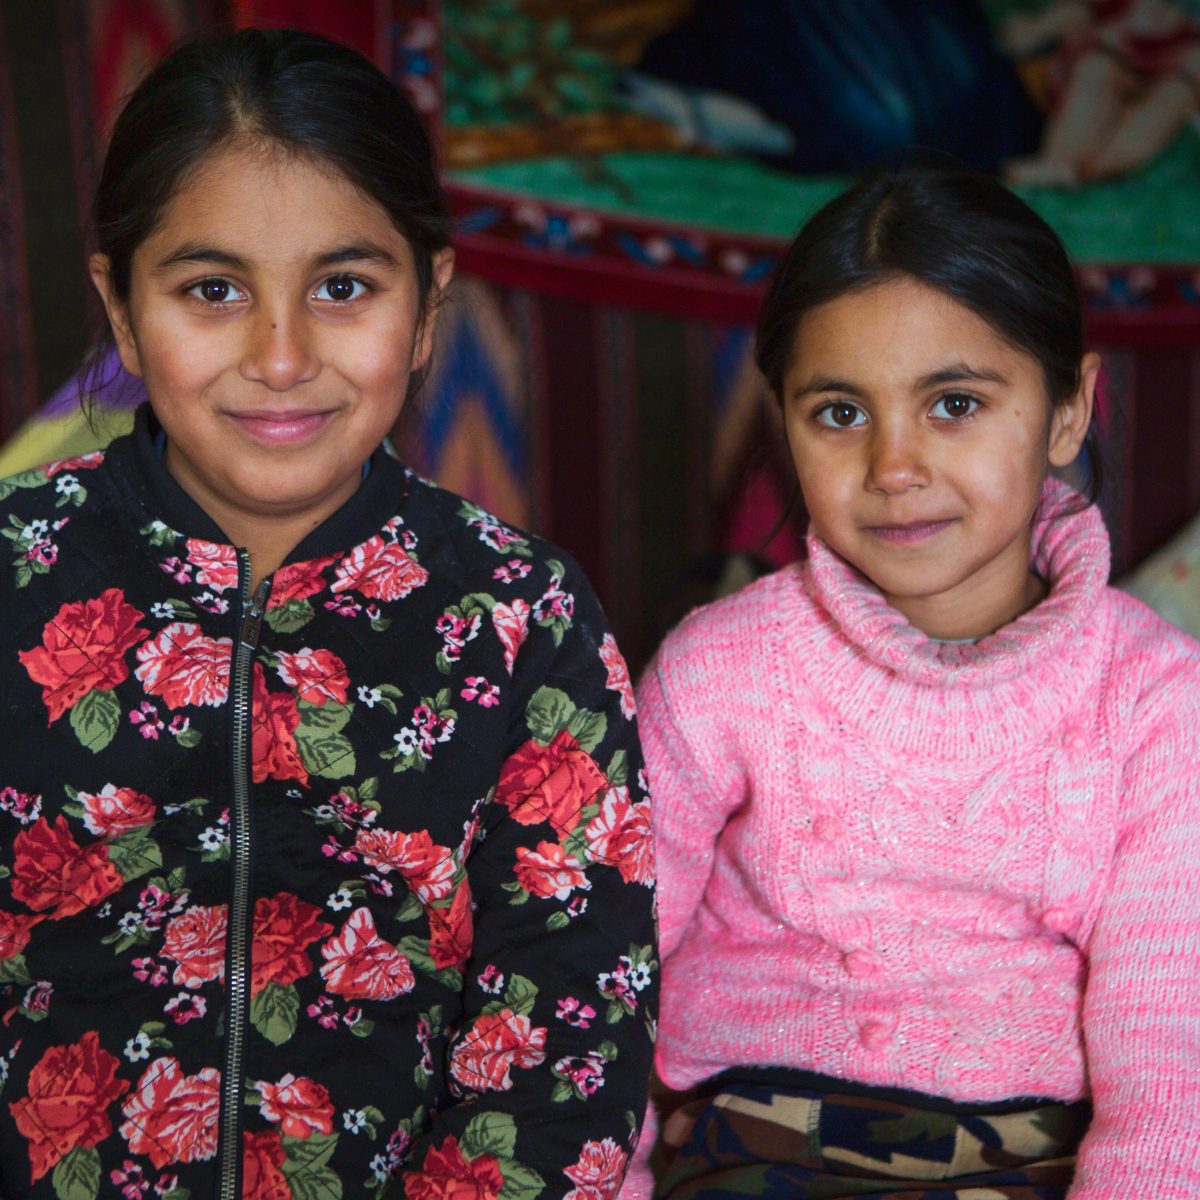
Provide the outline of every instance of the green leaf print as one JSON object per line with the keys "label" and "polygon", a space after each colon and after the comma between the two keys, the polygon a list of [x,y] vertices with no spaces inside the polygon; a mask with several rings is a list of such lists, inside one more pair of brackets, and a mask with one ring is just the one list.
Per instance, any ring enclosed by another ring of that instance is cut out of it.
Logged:
{"label": "green leaf print", "polygon": [[305,626],[313,619],[314,611],[312,604],[306,599],[294,598],[275,608],[267,609],[264,619],[275,633],[290,633],[298,631]]}
{"label": "green leaf print", "polygon": [[409,958],[413,966],[422,972],[443,984],[452,991],[459,993],[462,989],[462,972],[456,968],[439,969],[434,963],[429,950],[429,940],[410,933],[396,943],[398,949]]}
{"label": "green leaf print", "polygon": [[564,691],[543,686],[535,692],[526,709],[526,724],[534,739],[547,745],[561,731],[566,728],[576,713],[576,707]]}
{"label": "green leaf print", "polygon": [[268,1041],[277,1046],[289,1040],[296,1030],[300,1007],[299,995],[293,986],[272,982],[267,984],[259,994],[252,999],[250,1007],[250,1022]]}
{"label": "green leaf print", "polygon": [[514,974],[510,980],[504,994],[505,1005],[518,1015],[528,1015],[532,1012],[539,989],[529,979],[518,974]]}
{"label": "green leaf print", "polygon": [[98,1193],[101,1175],[101,1165],[99,1153],[95,1148],[76,1147],[55,1166],[51,1179],[52,1185],[59,1200],[94,1200]]}
{"label": "green leaf print", "polygon": [[121,705],[111,691],[97,689],[85,694],[71,710],[69,719],[71,726],[82,745],[95,753],[101,752],[112,741],[120,725]]}
{"label": "green leaf print", "polygon": [[566,913],[560,910],[550,915],[547,919],[546,924],[546,928],[548,932],[555,932],[564,928],[569,924],[570,919]]}
{"label": "green leaf print", "polygon": [[497,1200],[534,1200],[544,1189],[545,1183],[541,1175],[533,1169],[520,1163],[512,1161],[505,1161],[500,1164],[505,1183]]}
{"label": "green leaf print", "polygon": [[605,715],[601,713],[594,713],[579,708],[572,716],[567,725],[567,730],[575,737],[581,748],[589,752],[594,751],[603,739],[606,731],[607,724]]}
{"label": "green leaf print", "polygon": [[43,469],[33,469],[10,477],[0,481],[0,500],[6,499],[18,488],[28,489],[41,487],[49,481]]}
{"label": "green leaf print", "polygon": [[0,984],[12,984],[27,985],[32,982],[23,954],[16,954],[0,962]]}
{"label": "green leaf print", "polygon": [[328,1164],[336,1148],[339,1135],[314,1133],[305,1139],[285,1136],[281,1139],[285,1154],[282,1169],[290,1187],[293,1200],[340,1200],[343,1194],[341,1180]]}
{"label": "green leaf print", "polygon": [[301,718],[294,735],[299,754],[310,774],[333,779],[345,778],[354,774],[356,767],[354,750],[350,740],[339,731],[347,724],[353,711],[353,705],[330,702],[323,705],[315,705],[302,700],[298,706]]}
{"label": "green leaf print", "polygon": [[471,1159],[487,1154],[500,1159],[512,1159],[515,1148],[517,1130],[514,1119],[511,1114],[499,1112],[485,1112],[477,1115],[468,1122],[460,1140],[460,1146],[464,1155]]}
{"label": "green leaf print", "polygon": [[161,870],[163,865],[160,848],[151,837],[149,827],[142,827],[118,836],[106,844],[109,860],[123,879],[127,882],[153,870]]}
{"label": "green leaf print", "polygon": [[628,779],[628,772],[627,753],[624,749],[620,749],[613,756],[606,773],[609,784],[613,787],[625,786]]}

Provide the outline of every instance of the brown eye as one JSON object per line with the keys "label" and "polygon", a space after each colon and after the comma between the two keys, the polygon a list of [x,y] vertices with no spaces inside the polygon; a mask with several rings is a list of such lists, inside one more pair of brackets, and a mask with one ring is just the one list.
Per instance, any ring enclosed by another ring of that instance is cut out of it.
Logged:
{"label": "brown eye", "polygon": [[975,398],[965,394],[952,394],[940,398],[933,407],[932,414],[937,418],[956,420],[970,416],[976,409],[979,403]]}
{"label": "brown eye", "polygon": [[839,428],[851,428],[863,423],[866,416],[858,406],[849,402],[841,401],[828,404],[819,409],[816,415],[818,422],[828,427]]}
{"label": "brown eye", "polygon": [[352,275],[337,275],[327,279],[318,288],[316,294],[319,298],[335,302],[344,302],[356,299],[365,292],[366,288],[362,281]]}
{"label": "brown eye", "polygon": [[209,303],[223,303],[228,300],[232,289],[231,284],[226,280],[214,278],[202,281],[197,287],[202,299]]}

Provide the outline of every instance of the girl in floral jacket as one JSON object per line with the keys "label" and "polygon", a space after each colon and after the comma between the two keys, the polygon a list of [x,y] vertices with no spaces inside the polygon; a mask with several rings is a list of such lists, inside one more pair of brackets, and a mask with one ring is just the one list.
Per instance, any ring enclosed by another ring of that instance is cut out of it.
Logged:
{"label": "girl in floral jacket", "polygon": [[91,264],[123,363],[148,389],[133,435],[97,453],[0,482],[11,564],[3,577],[4,738],[0,750],[0,1189],[2,1197],[331,1200],[384,1196],[601,1197],[616,1194],[644,1105],[656,988],[649,823],[626,668],[585,581],[568,557],[415,476],[380,448],[428,354],[436,303],[452,273],[444,202],[419,119],[386,79],[352,52],[305,34],[251,31],[179,51],[140,85],[117,123],[97,198],[98,251]]}

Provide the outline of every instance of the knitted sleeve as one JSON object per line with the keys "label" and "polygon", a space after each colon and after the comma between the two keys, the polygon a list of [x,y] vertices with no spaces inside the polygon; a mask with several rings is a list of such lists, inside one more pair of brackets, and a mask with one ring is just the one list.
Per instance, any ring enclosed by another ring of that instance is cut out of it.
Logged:
{"label": "knitted sleeve", "polygon": [[[671,638],[640,680],[638,691],[639,719],[648,775],[654,798],[654,826],[659,895],[660,953],[664,965],[680,941],[699,904],[711,875],[719,832],[741,799],[739,781],[728,754],[728,744],[714,718],[722,709],[711,681],[725,677],[710,660],[705,644],[686,641],[686,627]],[[654,1189],[648,1161],[659,1130],[653,1104],[649,1105],[640,1141],[619,1200],[650,1200]],[[676,688],[688,696],[686,708],[675,703]],[[723,762],[717,760],[720,749],[726,752]],[[683,650],[671,651],[682,642]]]}
{"label": "knitted sleeve", "polygon": [[1136,750],[1127,761],[1119,804],[1116,850],[1108,890],[1088,947],[1088,979],[1082,1016],[1095,1116],[1081,1149],[1070,1200],[1118,1200],[1153,1195],[1159,1200],[1182,1200],[1200,1195],[1200,1145],[1196,1141],[1193,1105],[1200,1088],[1200,888],[1195,877],[1200,858],[1200,676],[1192,652],[1162,672],[1150,703],[1141,704],[1136,720]]}

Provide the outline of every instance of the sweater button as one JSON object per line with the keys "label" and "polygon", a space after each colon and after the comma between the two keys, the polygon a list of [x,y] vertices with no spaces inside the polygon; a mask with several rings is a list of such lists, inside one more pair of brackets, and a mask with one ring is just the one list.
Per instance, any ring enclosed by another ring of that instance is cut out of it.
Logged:
{"label": "sweater button", "polygon": [[835,817],[828,815],[821,815],[814,820],[812,827],[812,832],[814,837],[823,842],[831,842],[836,838],[841,828],[840,822]]}
{"label": "sweater button", "polygon": [[870,951],[862,950],[855,950],[846,954],[843,961],[845,969],[852,977],[861,978],[875,974],[879,967],[876,957]]}
{"label": "sweater button", "polygon": [[1086,749],[1086,738],[1082,730],[1078,726],[1072,725],[1061,730],[1059,739],[1061,747],[1071,753],[1078,753]]}
{"label": "sweater button", "polygon": [[866,1049],[872,1051],[879,1051],[887,1048],[892,1039],[891,1034],[887,1028],[882,1022],[871,1020],[862,1023],[859,1028],[859,1039],[862,1046]]}
{"label": "sweater button", "polygon": [[1074,918],[1072,913],[1064,908],[1053,908],[1046,911],[1042,917],[1042,924],[1052,932],[1062,935],[1067,934],[1074,925]]}

